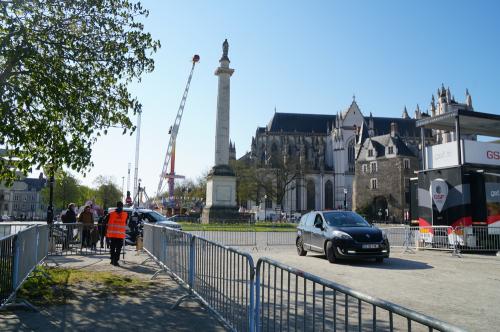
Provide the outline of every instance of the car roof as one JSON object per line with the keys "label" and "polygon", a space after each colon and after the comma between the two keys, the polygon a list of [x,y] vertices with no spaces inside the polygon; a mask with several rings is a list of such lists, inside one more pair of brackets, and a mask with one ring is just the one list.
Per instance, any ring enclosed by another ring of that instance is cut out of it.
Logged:
{"label": "car roof", "polygon": [[355,213],[355,211],[345,210],[314,210],[312,211],[307,212],[310,213],[341,213]]}
{"label": "car roof", "polygon": [[[135,211],[140,212],[158,212],[154,210],[143,208],[139,208],[125,207],[124,206],[123,211],[129,212],[133,212]],[[116,210],[116,207],[110,207],[109,209],[108,207],[108,212],[110,212]]]}

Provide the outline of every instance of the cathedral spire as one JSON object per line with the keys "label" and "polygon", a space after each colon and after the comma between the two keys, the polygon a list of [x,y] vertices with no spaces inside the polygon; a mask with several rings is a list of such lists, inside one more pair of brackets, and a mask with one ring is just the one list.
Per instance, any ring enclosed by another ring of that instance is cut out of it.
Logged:
{"label": "cathedral spire", "polygon": [[431,116],[435,116],[436,114],[436,107],[434,95],[432,95],[431,102],[430,104]]}
{"label": "cathedral spire", "polygon": [[374,135],[374,123],[372,113],[370,112],[368,127],[368,133],[370,137],[373,137]]}
{"label": "cathedral spire", "polygon": [[408,113],[407,110],[406,106],[404,106],[404,109],[402,114],[402,118],[404,119],[408,119],[410,118]]}
{"label": "cathedral spire", "polygon": [[415,112],[415,119],[420,119],[421,117],[421,112],[418,104],[417,104]]}

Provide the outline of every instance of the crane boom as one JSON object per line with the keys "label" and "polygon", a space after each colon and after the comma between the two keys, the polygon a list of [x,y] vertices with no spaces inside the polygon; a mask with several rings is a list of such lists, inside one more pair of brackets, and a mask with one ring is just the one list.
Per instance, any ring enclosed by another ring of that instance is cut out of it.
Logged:
{"label": "crane boom", "polygon": [[200,58],[198,55],[194,55],[192,62],[192,66],[187,82],[174,123],[171,129],[169,144],[167,150],[161,174],[157,191],[158,198],[163,190],[164,184],[164,179],[169,177],[168,167],[170,163],[175,146],[176,139],[181,121],[186,101],[190,86],[191,81],[196,63],[198,62]]}

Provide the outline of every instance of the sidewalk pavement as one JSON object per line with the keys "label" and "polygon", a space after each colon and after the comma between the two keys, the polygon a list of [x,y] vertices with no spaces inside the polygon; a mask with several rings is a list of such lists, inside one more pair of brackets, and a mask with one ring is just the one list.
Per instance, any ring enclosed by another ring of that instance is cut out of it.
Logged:
{"label": "sidewalk pavement", "polygon": [[57,263],[60,267],[98,271],[108,271],[125,276],[134,276],[150,283],[146,290],[139,295],[128,296],[111,294],[105,297],[92,295],[92,289],[75,289],[76,298],[69,300],[66,305],[39,307],[40,312],[33,312],[19,305],[10,310],[0,312],[0,331],[162,331],[227,331],[209,311],[206,307],[193,300],[184,301],[177,309],[170,309],[179,297],[186,295],[187,291],[183,288],[169,276],[162,274],[155,280],[149,281],[156,270],[156,264],[150,261],[142,264],[147,258],[147,254],[137,254],[135,249],[127,249],[125,261],[120,261],[121,267],[115,267],[109,264],[109,255],[83,256],[51,256],[47,262],[50,267]]}

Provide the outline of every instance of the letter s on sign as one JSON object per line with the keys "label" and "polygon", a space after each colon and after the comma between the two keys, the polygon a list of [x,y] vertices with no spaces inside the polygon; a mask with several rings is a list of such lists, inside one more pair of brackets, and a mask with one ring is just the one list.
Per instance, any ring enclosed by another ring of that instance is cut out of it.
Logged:
{"label": "letter s on sign", "polygon": [[488,159],[500,160],[500,152],[498,151],[487,151],[487,155],[486,153]]}

